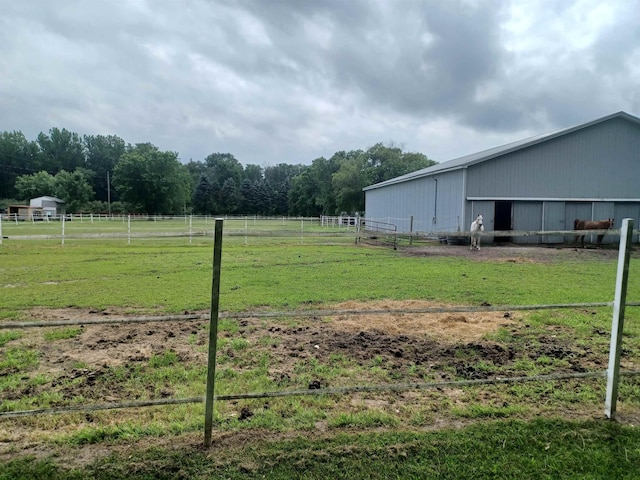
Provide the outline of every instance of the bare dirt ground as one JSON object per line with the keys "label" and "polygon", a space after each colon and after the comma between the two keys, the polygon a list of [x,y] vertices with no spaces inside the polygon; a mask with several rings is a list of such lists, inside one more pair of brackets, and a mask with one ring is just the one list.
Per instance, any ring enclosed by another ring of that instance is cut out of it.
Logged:
{"label": "bare dirt ground", "polygon": [[[349,302],[331,306],[337,310],[364,310],[363,314],[305,318],[300,320],[247,318],[238,320],[238,330],[233,336],[245,339],[253,355],[268,351],[272,361],[268,369],[271,379],[284,388],[330,388],[336,385],[320,375],[301,387],[296,381],[296,366],[310,360],[326,363],[336,354],[359,365],[370,366],[373,358],[388,372],[397,373],[402,382],[421,382],[427,376],[436,380],[481,379],[495,375],[480,365],[510,368],[519,359],[533,360],[542,356],[563,360],[563,366],[557,373],[581,372],[606,369],[606,358],[601,353],[568,340],[560,327],[550,326],[542,333],[530,338],[522,325],[522,315],[517,312],[432,313],[393,313],[392,310],[438,307],[435,303],[416,301],[382,301],[365,303]],[[29,334],[0,348],[0,354],[15,345],[29,345],[40,352],[38,368],[23,379],[41,374],[47,381],[37,386],[20,386],[0,393],[0,401],[16,399],[43,391],[59,391],[65,398],[83,397],[85,404],[125,401],[140,398],[163,398],[177,396],[171,385],[146,385],[136,395],[112,378],[114,367],[123,367],[134,373],[137,366],[148,365],[149,360],[168,351],[174,352],[182,363],[206,365],[208,333],[203,327],[205,322],[177,322],[81,326],[81,333],[73,338],[46,342],[42,330],[28,330]],[[81,464],[126,447],[120,446],[88,445],[67,454],[38,439],[46,437],[47,422],[0,419],[0,460],[4,461],[18,455],[69,455],[69,462]],[[617,250],[507,246],[484,247],[479,251],[471,251],[464,245],[406,249],[408,255],[451,255],[471,257],[479,261],[546,262],[562,257],[588,255],[596,259],[617,258]],[[95,311],[72,309],[33,309],[23,320],[85,319],[123,317],[118,310]],[[487,335],[502,329],[521,342],[516,345],[487,340]],[[221,433],[216,436],[218,442],[245,442],[247,432]],[[566,416],[601,416],[601,406],[589,411],[568,411]],[[434,423],[433,427],[451,426],[462,421],[449,419]],[[228,357],[236,354],[228,344],[218,353]],[[70,431],[91,423],[91,414],[83,424],[64,426]],[[461,394],[459,390],[449,388],[445,393],[452,399]],[[366,314],[367,310],[390,310],[385,314]],[[186,442],[197,442],[197,435],[184,436]],[[400,396],[411,403],[413,393],[409,392]],[[607,336],[607,332],[593,331],[595,337]],[[219,337],[229,339],[233,335],[222,331]],[[159,445],[171,441],[147,439]],[[317,434],[323,434],[326,429],[319,425]]]}
{"label": "bare dirt ground", "polygon": [[423,247],[419,246],[403,248],[403,251],[410,255],[423,256],[450,256],[475,259],[479,261],[497,261],[518,263],[527,262],[538,262],[543,263],[561,260],[570,260],[576,258],[600,259],[605,261],[616,259],[618,255],[618,251],[616,247],[609,245],[602,248],[596,248],[590,244],[582,248],[570,244],[546,245],[538,245],[530,246],[505,243],[503,244],[490,244],[482,246],[480,250],[470,250],[469,245],[440,245]]}

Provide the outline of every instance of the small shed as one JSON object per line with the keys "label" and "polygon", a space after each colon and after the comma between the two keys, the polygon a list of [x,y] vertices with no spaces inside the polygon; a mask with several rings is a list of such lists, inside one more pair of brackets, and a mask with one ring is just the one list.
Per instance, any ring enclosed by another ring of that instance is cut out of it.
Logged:
{"label": "small shed", "polygon": [[30,200],[30,206],[32,207],[41,208],[44,216],[49,217],[54,217],[60,215],[64,215],[65,211],[65,202],[58,198],[50,196],[42,196]]}
{"label": "small shed", "polygon": [[43,210],[41,207],[37,207],[28,205],[8,205],[6,213],[7,219],[12,220],[37,220],[43,218]]}

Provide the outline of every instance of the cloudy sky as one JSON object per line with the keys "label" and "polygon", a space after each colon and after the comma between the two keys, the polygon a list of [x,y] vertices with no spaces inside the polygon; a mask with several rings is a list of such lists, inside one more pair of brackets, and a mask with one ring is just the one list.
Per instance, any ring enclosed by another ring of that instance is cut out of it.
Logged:
{"label": "cloudy sky", "polygon": [[313,159],[343,150],[366,149],[379,141],[423,154],[440,162],[559,128],[572,126],[622,110],[640,116],[640,0],[414,0],[0,0],[0,131],[22,131],[30,140],[56,126],[82,134],[116,134],[129,143],[151,142],[163,150],[177,151],[182,161],[202,160],[212,152],[230,152],[244,164],[310,163]]}

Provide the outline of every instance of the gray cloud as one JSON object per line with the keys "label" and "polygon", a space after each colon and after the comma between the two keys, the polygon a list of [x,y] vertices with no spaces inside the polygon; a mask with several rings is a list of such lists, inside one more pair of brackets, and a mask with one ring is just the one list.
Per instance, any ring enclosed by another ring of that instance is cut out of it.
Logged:
{"label": "gray cloud", "polygon": [[553,129],[568,126],[621,110],[640,115],[640,94],[636,84],[640,73],[640,1],[613,2],[612,6],[595,0],[486,2],[467,0],[441,2],[370,0],[300,2],[296,0],[155,1],[65,2],[2,0],[0,23],[0,130],[22,130],[30,139],[54,126],[86,134],[117,134],[130,143],[150,141],[162,149],[178,151],[183,160],[201,160],[211,152],[231,152],[244,163],[306,163],[339,150],[366,148],[380,141],[393,142],[441,161]]}

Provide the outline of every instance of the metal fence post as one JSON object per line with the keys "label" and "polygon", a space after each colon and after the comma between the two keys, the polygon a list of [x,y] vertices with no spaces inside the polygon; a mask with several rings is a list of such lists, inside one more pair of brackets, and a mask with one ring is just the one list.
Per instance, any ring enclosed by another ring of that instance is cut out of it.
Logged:
{"label": "metal fence post", "polygon": [[605,405],[605,415],[610,419],[615,419],[620,371],[620,358],[622,347],[622,339],[627,288],[629,270],[630,252],[633,230],[633,219],[626,218],[622,221],[615,292],[613,307],[612,329],[611,334],[609,358],[607,373],[607,381]]}
{"label": "metal fence post", "polygon": [[217,218],[215,221],[213,263],[212,286],[211,298],[210,321],[208,363],[206,392],[205,411],[205,439],[204,443],[205,447],[210,447],[211,443],[213,419],[216,362],[217,340],[219,306],[221,266],[223,219]]}

